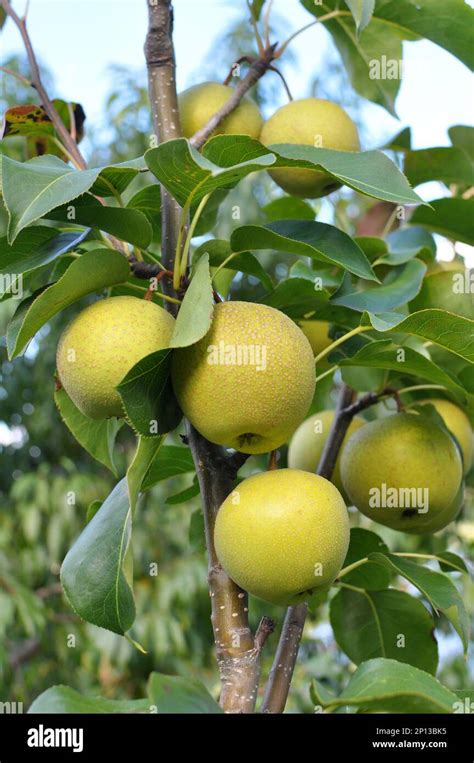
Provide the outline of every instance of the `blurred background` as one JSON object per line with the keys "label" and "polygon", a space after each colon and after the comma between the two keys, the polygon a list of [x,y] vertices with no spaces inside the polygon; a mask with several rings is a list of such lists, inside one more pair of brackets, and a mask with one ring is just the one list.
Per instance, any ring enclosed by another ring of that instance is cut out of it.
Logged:
{"label": "blurred background", "polygon": [[[133,541],[137,619],[131,635],[148,649],[144,656],[124,639],[82,622],[75,616],[62,595],[58,577],[61,561],[84,525],[87,508],[94,500],[104,500],[117,479],[81,449],[61,421],[53,400],[56,343],[65,323],[64,314],[41,330],[23,357],[9,363],[0,338],[0,699],[28,703],[50,685],[64,682],[79,690],[114,698],[143,696],[146,679],[151,670],[200,677],[214,693],[219,688],[213,656],[206,578],[206,565],[199,518],[199,498],[183,503],[172,497],[191,485],[191,474],[163,481],[146,494],[136,516]],[[151,133],[143,52],[146,29],[146,2],[115,0],[31,0],[28,19],[29,29],[50,96],[80,102],[87,116],[81,148],[92,167],[139,157],[148,148]],[[472,122],[472,82],[467,68],[443,50],[426,41],[404,44],[404,77],[396,106],[400,121],[354,94],[328,32],[314,27],[297,38],[280,64],[294,98],[315,94],[341,103],[358,124],[364,149],[383,146],[406,125],[412,128],[413,148],[449,145],[447,127]],[[175,42],[180,90],[203,80],[223,80],[234,60],[255,50],[245,2],[175,0]],[[309,620],[288,710],[312,712],[308,689],[310,677],[316,677],[338,692],[353,666],[336,647],[325,607]],[[248,178],[226,198],[212,235],[225,239],[234,225],[231,208],[240,207],[240,224],[267,221],[263,207],[281,193],[263,174]],[[474,670],[462,657],[460,644],[445,622],[440,621],[441,680],[450,688],[466,688],[472,681]],[[344,189],[312,205],[320,220],[335,221],[350,232],[371,202]],[[288,34],[312,20],[296,0],[274,1],[273,39],[282,41]],[[2,66],[29,75],[18,32],[9,21],[1,32]],[[267,117],[287,99],[278,77],[269,72],[253,94]],[[393,550],[430,552],[445,545],[445,539],[408,537],[377,527]],[[34,95],[15,78],[1,74],[0,110],[34,101]],[[119,432],[117,451],[121,474],[133,455],[134,438],[126,426]],[[254,627],[264,613],[281,620],[282,611],[254,600],[250,608]],[[329,379],[319,386],[313,409],[333,406]],[[25,159],[23,139],[9,139],[0,149],[17,159]],[[427,200],[449,194],[445,187],[431,183],[416,190]],[[286,256],[266,264],[283,278],[294,261]],[[0,303],[0,335],[17,303],[12,300]],[[256,279],[244,277],[239,284],[239,293],[258,295]],[[451,243],[436,237],[441,259],[450,259],[454,253]],[[264,465],[254,458],[241,473],[246,475]],[[449,536],[450,549],[460,551],[458,536]],[[0,235],[5,235],[5,213],[0,209]],[[462,244],[459,249],[473,265],[472,252]],[[149,564],[158,563],[158,576],[149,576]],[[127,190],[129,196],[136,192],[140,178]],[[19,13],[25,4],[19,0],[13,4]],[[77,499],[73,505],[67,500],[72,491]],[[178,434],[168,440],[180,445]],[[71,318],[78,309],[74,305],[68,312]]]}

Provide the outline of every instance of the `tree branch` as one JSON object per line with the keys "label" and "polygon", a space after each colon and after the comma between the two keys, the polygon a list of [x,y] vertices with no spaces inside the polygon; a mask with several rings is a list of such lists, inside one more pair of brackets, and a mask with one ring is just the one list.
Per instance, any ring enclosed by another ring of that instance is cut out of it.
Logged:
{"label": "tree branch", "polygon": [[246,75],[235,88],[231,96],[226,102],[211,118],[206,125],[193,135],[189,142],[195,147],[199,148],[204,144],[223,120],[231,113],[235,110],[248,90],[257,83],[260,78],[269,70],[274,59],[274,53],[276,45],[271,45],[264,50],[261,57],[253,61]]}
{"label": "tree branch", "polygon": [[[246,459],[246,454],[236,453],[229,458],[223,449],[207,441],[187,422],[187,440],[194,460],[202,498],[208,559],[208,571],[211,602],[211,616],[216,646],[218,666],[222,685],[220,703],[227,713],[254,713],[260,673],[260,655],[263,644],[270,631],[269,624],[266,620],[254,638],[249,625],[247,595],[227,575],[218,561],[214,545],[214,523],[219,507],[232,490],[237,471]],[[145,45],[145,55],[148,72],[149,91],[154,127],[159,142],[180,137],[180,130],[175,77],[175,62],[172,38],[173,13],[171,0],[157,0],[156,4],[148,2],[149,25]],[[162,188],[162,261],[165,268],[172,270],[177,245],[181,211],[179,204]],[[224,115],[212,119],[204,129],[205,134],[211,133]],[[235,108],[249,85],[240,90],[228,112]]]}
{"label": "tree branch", "polygon": [[[173,40],[173,13],[172,0],[158,0],[154,2],[147,0],[148,12],[148,29],[144,47],[144,51],[148,74],[148,89],[154,130],[159,143],[179,138],[181,134],[176,86],[176,70]],[[162,262],[166,269],[173,270],[181,213],[181,207],[162,185],[161,190],[162,246]],[[176,296],[172,284],[166,280],[163,283],[163,291],[169,296]]]}
{"label": "tree branch", "polygon": [[17,13],[13,9],[9,0],[1,0],[1,4],[6,14],[10,17],[17,27],[21,35],[26,51],[31,71],[31,84],[37,91],[41,100],[41,104],[56,130],[63,144],[79,169],[85,169],[87,165],[75,141],[67,129],[49,97],[47,92],[42,82],[41,76],[32,44],[26,26],[26,18],[20,18]]}
{"label": "tree branch", "polygon": [[[266,687],[261,709],[262,713],[283,713],[286,703],[291,683],[308,609],[307,603],[302,603],[295,606],[290,606],[287,610],[274,660]],[[352,402],[354,394],[352,390],[344,385],[341,390],[334,420],[319,463],[317,474],[330,480],[343,441],[349,425],[354,413],[348,414],[346,409]]]}
{"label": "tree branch", "polygon": [[254,713],[260,675],[260,653],[266,638],[272,629],[267,618],[253,638],[248,619],[248,595],[228,577],[217,557],[214,544],[214,526],[219,507],[232,490],[236,472],[230,473],[223,449],[207,441],[187,421],[187,439],[193,456],[202,497],[208,558],[208,576],[211,601],[211,619],[215,640],[218,666],[222,685],[220,704],[229,713]]}

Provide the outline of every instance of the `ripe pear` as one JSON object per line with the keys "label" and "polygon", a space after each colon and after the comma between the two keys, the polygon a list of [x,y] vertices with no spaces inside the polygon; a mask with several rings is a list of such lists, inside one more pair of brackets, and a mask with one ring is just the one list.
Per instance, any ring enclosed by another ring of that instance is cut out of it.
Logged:
{"label": "ripe pear", "polygon": [[245,453],[254,454],[268,452],[282,445],[302,421],[311,403],[315,386],[314,358],[309,342],[295,323],[283,313],[269,306],[247,302],[232,301],[218,304],[215,308],[212,325],[207,335],[196,344],[175,351],[172,368],[173,386],[179,403],[185,415],[201,434],[214,443],[234,448]]}
{"label": "ripe pear", "polygon": [[[216,82],[206,82],[194,86],[182,92],[179,96],[179,106],[181,127],[184,137],[189,138],[206,125],[210,118],[224,105],[234,92],[233,88]],[[220,123],[213,134],[242,134],[255,138],[259,137],[263,121],[257,106],[250,98],[244,97],[236,109]]]}
{"label": "ripe pear", "polygon": [[[330,325],[328,321],[322,321],[311,319],[298,320],[298,324],[310,343],[315,357],[318,355],[332,343],[332,339],[328,336],[329,327]],[[322,368],[328,367],[327,356],[318,363],[318,371]]]}
{"label": "ripe pear", "polygon": [[474,275],[473,271],[456,269],[446,270],[442,270],[425,276],[420,292],[410,304],[410,312],[433,308],[440,309],[469,318],[474,318]]}
{"label": "ripe pear", "polygon": [[445,399],[430,399],[423,402],[432,404],[438,413],[443,419],[446,426],[455,437],[460,447],[462,453],[464,468],[464,475],[469,472],[473,464],[474,448],[474,442],[473,431],[469,419],[462,409],[450,401]]}
{"label": "ripe pear", "polygon": [[440,529],[451,520],[450,511],[460,490],[462,479],[462,462],[459,450],[447,431],[427,417],[413,413],[400,413],[368,423],[352,435],[344,449],[341,460],[341,475],[344,487],[350,499],[363,514],[385,526],[409,533],[432,533]]}
{"label": "ripe pear", "polygon": [[[327,100],[314,98],[306,98],[288,103],[276,111],[263,126],[260,138],[261,142],[268,147],[277,144],[300,144],[332,149],[356,152],[360,150],[360,144],[357,127],[348,115],[340,106]],[[327,195],[339,187],[340,183],[332,176],[322,171],[303,169],[276,169],[269,173],[278,185],[289,194],[306,198],[317,198]]]}
{"label": "ripe pear", "polygon": [[[334,410],[324,410],[315,414],[302,423],[293,435],[289,445],[288,454],[288,468],[303,470],[314,473],[316,472],[325,444],[331,429],[335,414]],[[354,417],[350,425],[338,457],[331,480],[344,497],[344,492],[340,472],[340,464],[342,452],[351,435],[366,423],[361,417]]]}
{"label": "ripe pear", "polygon": [[168,347],[175,324],[174,318],[161,307],[149,301],[128,296],[118,296],[100,300],[82,310],[62,333],[57,350],[57,367],[60,381],[69,396],[79,410],[90,418],[99,419],[124,415],[120,397],[115,388],[138,361],[156,351]]}
{"label": "ripe pear", "polygon": [[214,537],[217,555],[226,572],[241,587],[262,600],[282,605],[295,604],[308,598],[317,590],[328,588],[339,573],[346,555],[349,541],[349,521],[346,506],[338,490],[324,478],[300,470],[283,469],[257,474],[243,481],[222,504],[217,515]]}

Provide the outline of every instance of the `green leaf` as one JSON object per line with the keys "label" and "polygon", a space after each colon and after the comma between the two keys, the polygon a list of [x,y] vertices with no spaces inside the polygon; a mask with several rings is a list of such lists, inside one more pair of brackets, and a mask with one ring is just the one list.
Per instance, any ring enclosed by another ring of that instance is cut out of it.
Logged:
{"label": "green leaf", "polygon": [[345,0],[346,5],[348,6],[353,16],[358,33],[360,33],[370,22],[375,6],[375,0]]}
{"label": "green leaf", "polygon": [[170,378],[171,351],[164,349],[151,354],[143,358],[133,366],[118,386],[117,390],[120,394],[127,418],[137,433],[148,438],[167,433],[176,427],[180,422],[182,415],[174,395]]}
{"label": "green leaf", "polygon": [[19,355],[41,327],[55,315],[87,294],[100,291],[106,287],[126,281],[130,272],[129,265],[125,257],[115,250],[107,249],[99,249],[86,253],[74,261],[58,281],[21,303],[10,323],[7,332],[7,348],[10,359]]}
{"label": "green leaf", "polygon": [[62,685],[58,685],[49,688],[35,699],[28,710],[28,714],[94,714],[103,713],[107,714],[114,713],[147,713],[151,712],[149,699],[139,699],[113,700],[100,697],[86,697],[70,687]]}
{"label": "green leaf", "polygon": [[356,291],[338,296],[338,292],[330,299],[333,304],[344,306],[360,312],[368,311],[373,314],[382,313],[400,307],[413,299],[419,292],[427,269],[425,264],[415,258],[401,267],[395,278],[388,283],[375,288]]}
{"label": "green leaf", "polygon": [[[9,245],[6,238],[0,239],[0,274],[7,274],[11,277],[8,292],[13,294],[22,281],[14,276],[24,275],[50,263],[63,254],[77,247],[87,236],[90,231],[70,232],[60,232],[53,228],[33,226],[21,232],[13,245]],[[0,291],[0,297],[6,295],[7,289]]]}
{"label": "green leaf", "polygon": [[401,591],[393,590],[369,591],[363,590],[341,589],[331,601],[330,610],[330,620],[336,641],[340,647],[355,664],[378,657],[387,657],[412,665],[433,674],[436,673],[438,658],[437,643],[433,635],[434,623],[428,611],[420,601]]}
{"label": "green leaf", "polygon": [[150,170],[182,206],[192,200],[195,204],[208,194],[220,188],[232,188],[243,178],[250,173],[267,167],[273,164],[276,158],[257,142],[249,138],[244,138],[245,142],[250,141],[250,145],[255,145],[261,148],[260,154],[254,151],[252,156],[248,161],[236,159],[229,168],[218,165],[206,158],[206,152],[200,153],[183,138],[166,142],[146,152],[144,158]]}
{"label": "green leaf", "polygon": [[413,666],[391,659],[377,658],[361,664],[351,678],[349,684],[337,698],[326,698],[316,694],[313,686],[312,697],[316,696],[323,707],[334,708],[345,706],[354,706],[361,712],[392,713],[406,713],[410,714],[423,713],[452,713],[458,697],[431,675]]}
{"label": "green leaf", "polygon": [[449,128],[448,131],[449,136],[453,145],[462,149],[474,160],[474,126],[456,125]]}
{"label": "green leaf", "polygon": [[[271,290],[273,286],[272,280],[255,256],[249,251],[238,253],[223,267],[231,270],[245,273],[259,279],[267,290]],[[216,267],[220,265],[232,254],[232,250],[228,241],[220,239],[214,239],[205,242],[196,249],[193,256],[193,263],[197,262],[202,255],[207,253],[209,256],[209,266]]]}
{"label": "green leaf", "polygon": [[[474,65],[474,58],[471,34],[472,22],[472,11],[464,0],[453,0],[448,4],[442,0],[376,0],[373,17],[366,29],[357,38],[353,17],[348,13],[327,21],[324,25],[332,35],[351,78],[353,86],[358,93],[383,106],[393,113],[394,103],[400,83],[400,79],[376,78],[377,72],[374,68],[373,61],[402,60],[402,39],[412,40],[423,37],[446,49],[472,69]],[[338,0],[325,0],[320,4],[310,0],[302,0],[303,6],[317,18],[341,7]]]}
{"label": "green leaf", "polygon": [[370,264],[365,255],[357,244],[346,234],[335,227],[327,224],[313,221],[287,220],[272,222],[267,226],[245,225],[234,230],[231,237],[231,246],[233,251],[252,250],[266,250],[271,249],[280,252],[309,257],[315,260],[336,265],[367,280],[377,280]]}
{"label": "green leaf", "polygon": [[388,315],[386,320],[382,315],[370,317],[373,328],[380,332],[390,331],[411,334],[433,342],[460,356],[470,362],[474,362],[474,321],[437,309],[429,309],[416,312],[406,317],[396,313]]}
{"label": "green leaf", "polygon": [[407,127],[403,129],[386,144],[385,148],[390,150],[403,152],[407,150],[411,150],[412,144],[411,128]]}
{"label": "green leaf", "polygon": [[218,188],[232,188],[249,173],[266,169],[284,167],[299,167],[323,169],[340,182],[366,195],[398,203],[414,204],[425,203],[410,187],[406,179],[394,163],[382,151],[348,152],[290,144],[265,147],[258,141],[247,136],[222,135],[209,139],[200,155],[184,138],[167,142],[145,153],[145,160],[153,173],[181,205],[196,203],[206,195]]}
{"label": "green leaf", "polygon": [[164,439],[163,437],[153,439],[140,437],[138,443],[134,457],[127,471],[127,481],[130,505],[132,514],[135,510],[142,484],[152,462],[159,451]]}
{"label": "green leaf", "polygon": [[442,573],[431,570],[408,559],[399,556],[376,554],[369,555],[371,559],[387,567],[391,567],[398,574],[404,577],[420,590],[436,611],[441,610],[450,621],[460,637],[466,653],[468,648],[470,632],[469,618],[463,601],[456,587],[450,578]]}
{"label": "green leaf", "polygon": [[469,570],[463,559],[459,556],[451,552],[447,551],[436,554],[436,558],[439,563],[440,569],[444,572],[461,572],[469,574]]}
{"label": "green leaf", "polygon": [[167,496],[165,503],[168,505],[176,505],[187,502],[199,494],[200,490],[199,485],[195,480],[189,487],[185,488],[177,493],[171,496]]}
{"label": "green leaf", "polygon": [[467,153],[462,149],[455,147],[442,147],[406,152],[404,160],[404,173],[413,187],[429,181],[440,181],[448,185],[452,183],[472,185],[474,181],[474,173],[472,163]]}
{"label": "green leaf", "polygon": [[[383,553],[388,552],[388,548],[381,538],[372,532],[361,528],[352,528],[350,532],[350,542],[348,551],[343,565],[343,569],[367,557],[371,553],[378,552]],[[391,575],[386,573],[388,571],[375,563],[367,561],[349,572],[341,576],[341,580],[345,583],[362,588],[366,590],[380,590],[385,588],[390,584]]]}
{"label": "green leaf", "polygon": [[389,253],[381,257],[380,263],[393,264],[401,264],[408,261],[414,257],[418,256],[422,257],[425,261],[434,260],[436,256],[436,244],[431,234],[425,229],[421,227],[412,226],[407,228],[402,228],[392,232],[386,238],[386,242],[389,248]]}
{"label": "green leaf", "polygon": [[2,181],[4,202],[9,216],[8,240],[11,244],[22,229],[48,214],[52,210],[69,202],[91,189],[93,193],[103,196],[113,195],[114,190],[123,191],[140,170],[144,169],[143,158],[109,167],[78,171],[68,166],[57,157],[49,155],[40,156],[23,163],[2,155]]}
{"label": "green leaf", "polygon": [[186,292],[177,317],[174,331],[169,344],[171,348],[185,347],[194,344],[206,335],[211,325],[213,310],[213,294],[208,255],[203,254],[196,264],[191,282]]}
{"label": "green leaf", "polygon": [[121,635],[125,634],[133,624],[135,617],[135,606],[132,591],[126,579],[123,569],[123,565],[131,535],[131,510],[127,481],[124,477],[116,486],[104,502],[99,510],[87,525],[66,556],[61,568],[61,581],[66,595],[74,611],[86,621]]}
{"label": "green leaf", "polygon": [[459,198],[443,198],[429,202],[431,207],[425,206],[417,208],[411,218],[410,223],[424,226],[452,240],[474,245],[474,198],[467,199]]}
{"label": "green leaf", "polygon": [[352,357],[341,359],[338,364],[342,366],[357,366],[377,368],[381,368],[418,377],[434,384],[441,385],[452,391],[460,401],[465,404],[468,398],[467,392],[455,377],[415,350],[407,346],[400,347],[389,340],[379,340],[365,345],[355,353]]}
{"label": "green leaf", "polygon": [[172,714],[176,713],[195,714],[219,714],[224,712],[202,684],[195,680],[174,676],[152,673],[148,682],[148,693],[151,701],[156,707],[157,714]]}
{"label": "green leaf", "polygon": [[196,471],[195,470],[193,459],[189,448],[178,446],[162,446],[158,454],[153,461],[147,473],[142,486],[143,491],[148,489],[157,483],[168,478]]}
{"label": "green leaf", "polygon": [[[305,278],[290,278],[278,284],[274,290],[262,300],[263,303],[280,310],[294,319],[305,317],[309,313],[317,312],[319,317],[319,312],[323,306],[327,304],[329,299],[329,292],[323,289],[316,289],[313,283]],[[343,308],[332,308],[335,312],[339,309],[344,310]]]}
{"label": "green leaf", "polygon": [[98,229],[111,234],[119,239],[126,241],[141,248],[147,248],[152,240],[152,228],[146,216],[137,209],[105,206],[89,193],[75,199],[66,206],[60,206],[54,209],[46,215],[49,219],[72,223]]}
{"label": "green leaf", "polygon": [[4,155],[2,161],[2,178],[4,202],[9,216],[8,239],[11,244],[20,231],[61,204],[66,203],[87,191],[98,175],[99,170],[76,171],[56,157],[49,155],[38,157],[24,163],[18,162]]}
{"label": "green leaf", "polygon": [[273,200],[262,208],[262,211],[265,215],[268,222],[271,222],[284,219],[315,220],[316,212],[310,204],[302,199],[290,196],[284,196]]}
{"label": "green leaf", "polygon": [[106,421],[93,420],[81,413],[76,407],[67,394],[63,387],[55,391],[55,402],[62,419],[75,439],[90,455],[109,469],[117,476],[117,468],[114,462],[113,449],[116,435],[121,425],[120,421],[116,419],[110,419]]}
{"label": "green leaf", "polygon": [[126,208],[138,210],[145,215],[152,229],[154,241],[160,242],[161,238],[161,190],[159,185],[153,184],[140,189],[137,193],[132,196],[127,203]]}

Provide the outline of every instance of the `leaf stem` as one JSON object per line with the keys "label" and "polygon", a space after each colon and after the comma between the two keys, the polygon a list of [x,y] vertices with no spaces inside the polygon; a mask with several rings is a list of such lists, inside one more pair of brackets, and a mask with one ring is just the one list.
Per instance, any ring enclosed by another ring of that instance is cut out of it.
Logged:
{"label": "leaf stem", "polygon": [[180,267],[180,275],[185,276],[188,263],[189,252],[193,236],[201,215],[210,197],[209,193],[201,199],[190,224],[186,238],[181,256]]}
{"label": "leaf stem", "polygon": [[348,332],[333,342],[330,346],[326,348],[318,354],[315,358],[315,364],[316,364],[329,354],[338,346],[354,336],[364,332],[368,330],[372,330],[370,326],[359,326],[354,329]]}
{"label": "leaf stem", "polygon": [[298,30],[285,40],[275,53],[276,58],[281,56],[289,45],[295,38],[308,29],[318,24],[320,24],[337,17],[344,16],[351,16],[351,13],[337,10],[335,10],[320,17],[314,21],[309,23]]}

